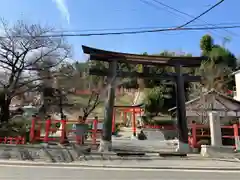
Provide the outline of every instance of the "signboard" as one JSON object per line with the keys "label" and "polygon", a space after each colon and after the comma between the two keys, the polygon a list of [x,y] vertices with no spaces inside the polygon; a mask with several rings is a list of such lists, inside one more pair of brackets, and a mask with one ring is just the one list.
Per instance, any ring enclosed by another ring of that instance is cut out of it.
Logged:
{"label": "signboard", "polygon": [[[97,126],[97,130],[102,130],[103,128],[103,123],[102,122],[98,122]],[[92,123],[92,129],[94,129],[94,125]]]}
{"label": "signboard", "polygon": [[85,135],[88,131],[88,125],[86,124],[76,124],[76,134],[77,136],[81,136]]}

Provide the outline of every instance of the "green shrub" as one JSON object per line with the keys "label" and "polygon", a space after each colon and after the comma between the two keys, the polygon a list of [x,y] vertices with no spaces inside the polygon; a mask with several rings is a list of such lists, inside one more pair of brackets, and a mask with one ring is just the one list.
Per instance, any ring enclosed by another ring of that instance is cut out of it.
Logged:
{"label": "green shrub", "polygon": [[26,138],[29,134],[31,125],[31,121],[27,119],[25,119],[21,116],[16,116],[10,120],[7,124],[3,124],[0,129],[0,137],[13,137],[22,136]]}

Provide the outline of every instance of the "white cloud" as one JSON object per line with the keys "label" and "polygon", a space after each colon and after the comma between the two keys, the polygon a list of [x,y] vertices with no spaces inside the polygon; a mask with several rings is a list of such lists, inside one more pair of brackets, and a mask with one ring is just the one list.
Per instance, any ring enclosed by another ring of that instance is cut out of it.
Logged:
{"label": "white cloud", "polygon": [[60,11],[64,18],[67,20],[68,24],[70,24],[70,13],[69,13],[67,5],[66,6],[66,1],[64,0],[52,0],[56,5],[56,6]]}

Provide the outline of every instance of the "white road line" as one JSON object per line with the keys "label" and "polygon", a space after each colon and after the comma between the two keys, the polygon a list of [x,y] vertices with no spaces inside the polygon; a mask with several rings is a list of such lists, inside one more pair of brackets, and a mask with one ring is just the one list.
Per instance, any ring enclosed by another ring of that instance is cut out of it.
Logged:
{"label": "white road line", "polygon": [[46,166],[28,165],[15,165],[7,164],[5,165],[0,165],[0,167],[5,167],[30,168],[39,168],[50,169],[72,169],[89,170],[97,170],[114,171],[138,171],[155,172],[167,172],[165,171],[172,172],[199,172],[216,173],[239,173],[240,175],[240,171],[234,170],[203,170],[179,169],[149,169],[135,168],[129,169],[131,168],[118,168],[100,167],[84,167],[78,166],[80,167],[60,166]]}

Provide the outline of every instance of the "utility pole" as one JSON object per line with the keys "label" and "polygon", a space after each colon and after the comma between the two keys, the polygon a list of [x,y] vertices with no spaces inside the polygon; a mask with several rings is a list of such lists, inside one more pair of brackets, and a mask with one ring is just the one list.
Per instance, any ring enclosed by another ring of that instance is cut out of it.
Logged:
{"label": "utility pole", "polygon": [[107,98],[105,102],[104,120],[103,129],[103,135],[100,143],[99,150],[101,152],[106,151],[110,151],[112,147],[112,120],[114,107],[115,95],[115,88],[117,72],[117,61],[113,61],[109,62],[109,67],[110,75],[106,78],[108,78],[108,87]]}

